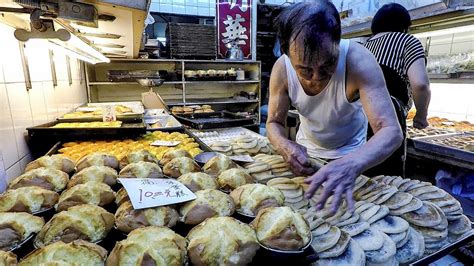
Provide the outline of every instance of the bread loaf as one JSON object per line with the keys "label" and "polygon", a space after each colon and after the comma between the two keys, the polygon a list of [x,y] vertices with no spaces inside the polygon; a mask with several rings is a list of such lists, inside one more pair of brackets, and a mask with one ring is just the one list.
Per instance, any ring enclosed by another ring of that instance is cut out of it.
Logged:
{"label": "bread loaf", "polygon": [[59,198],[59,194],[53,191],[48,190],[38,187],[24,187],[16,189],[8,190],[0,195],[0,212],[23,212],[34,213],[48,209],[53,207],[57,203]]}
{"label": "bread loaf", "polygon": [[36,237],[34,242],[37,247],[42,247],[58,241],[69,243],[75,240],[82,239],[91,242],[96,242],[105,238],[108,233],[114,225],[114,215],[108,212],[102,208],[97,206],[84,204],[75,206],[54,215],[50,221],[49,220]]}
{"label": "bread loaf", "polygon": [[193,228],[187,236],[189,242],[188,247],[188,255],[193,265],[247,265],[252,261],[259,247],[255,232],[250,226],[230,217],[214,217],[207,220]]}
{"label": "bread loaf", "polygon": [[49,156],[44,156],[37,159],[27,164],[26,169],[25,167],[25,172],[42,167],[47,168],[59,170],[69,174],[73,172],[75,168],[74,162],[67,157],[63,155],[53,155]]}
{"label": "bread loaf", "polygon": [[135,229],[142,227],[151,226],[160,226],[171,227],[175,226],[179,218],[178,212],[174,208],[167,206],[154,207],[154,208],[139,209],[135,210],[132,205],[130,201],[126,201],[120,205],[115,214],[115,222],[116,226],[119,230],[123,232],[128,233]]}

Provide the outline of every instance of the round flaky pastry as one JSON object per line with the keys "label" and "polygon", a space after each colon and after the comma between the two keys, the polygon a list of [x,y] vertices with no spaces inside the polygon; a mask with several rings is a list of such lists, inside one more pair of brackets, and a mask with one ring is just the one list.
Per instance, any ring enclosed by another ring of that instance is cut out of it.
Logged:
{"label": "round flaky pastry", "polygon": [[197,198],[194,200],[186,203],[181,207],[179,211],[181,216],[182,221],[187,224],[198,224],[205,220],[205,219],[217,216],[230,216],[234,213],[235,207],[232,198],[228,195],[220,191],[212,189],[207,189],[195,192]]}
{"label": "round flaky pastry", "polygon": [[151,226],[161,226],[172,227],[176,224],[179,219],[178,212],[174,208],[167,206],[154,207],[154,208],[139,209],[135,210],[132,205],[130,201],[126,201],[120,205],[115,214],[115,223],[117,227],[120,231],[128,233],[135,229],[142,227]]}
{"label": "round flaky pastry", "polygon": [[255,232],[250,226],[230,217],[214,217],[207,220],[193,228],[187,236],[189,242],[188,247],[188,255],[193,265],[245,265],[250,263],[255,255],[259,247]]}
{"label": "round flaky pastry", "polygon": [[177,180],[182,183],[193,192],[196,192],[200,190],[209,189],[217,189],[218,185],[216,179],[212,177],[207,174],[198,172],[194,172],[196,173],[188,173],[181,176],[177,179]]}
{"label": "round flaky pastry", "polygon": [[232,191],[230,194],[235,204],[237,211],[248,216],[256,216],[258,212],[262,209],[269,207],[276,207],[283,206],[285,199],[283,193],[279,190],[275,188],[261,184],[248,184],[239,187]]}
{"label": "round flaky pastry", "polygon": [[230,191],[235,189],[240,186],[247,184],[253,183],[255,181],[254,180],[250,174],[245,170],[244,169],[232,168],[221,172],[217,178],[217,181],[219,185],[219,188],[226,191]]}
{"label": "round flaky pastry", "polygon": [[258,214],[256,218],[252,221],[251,225],[256,231],[259,242],[266,247],[282,250],[299,250],[306,246],[311,241],[311,232],[308,224],[302,215],[294,211],[289,207],[271,207],[261,210]]}
{"label": "round flaky pastry", "polygon": [[58,242],[49,245],[38,249],[31,253],[21,261],[21,265],[104,265],[107,255],[107,251],[99,245],[81,240],[77,240],[70,243]]}
{"label": "round flaky pastry", "polygon": [[46,223],[36,237],[34,242],[35,246],[40,247],[59,241],[62,241],[68,243],[80,239],[86,240],[92,242],[96,242],[105,238],[108,233],[112,228],[114,223],[114,215],[110,213],[98,206],[84,204],[71,207],[66,211],[63,211],[54,215],[50,221]]}
{"label": "round flaky pastry", "polygon": [[141,266],[142,265],[184,265],[186,261],[186,239],[175,233],[171,230],[165,227],[150,226],[147,227],[136,229],[129,233],[128,238],[117,243],[107,259],[106,265],[110,266],[119,265]]}

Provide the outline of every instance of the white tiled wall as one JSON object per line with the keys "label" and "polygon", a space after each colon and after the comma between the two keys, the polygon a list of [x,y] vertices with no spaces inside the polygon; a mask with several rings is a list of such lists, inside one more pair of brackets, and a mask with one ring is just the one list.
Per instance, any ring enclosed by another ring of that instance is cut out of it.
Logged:
{"label": "white tiled wall", "polygon": [[216,4],[216,0],[152,0],[150,10],[153,12],[180,14],[204,16],[215,16],[216,10],[215,8]]}
{"label": "white tiled wall", "polygon": [[459,121],[468,121],[474,124],[474,106],[472,102],[474,98],[474,84],[461,84],[439,83],[431,83],[432,96],[429,108],[429,116],[437,116]]}
{"label": "white tiled wall", "polygon": [[53,86],[49,56],[49,52],[46,48],[26,46],[25,53],[28,59],[32,84],[32,89],[27,92],[18,42],[13,35],[13,28],[0,23],[0,157],[0,191],[6,179],[14,178],[23,172],[26,165],[32,158],[25,139],[26,128],[53,120],[62,114],[87,101],[85,82],[80,80],[79,65],[78,60],[71,58],[71,71],[73,83],[69,86],[65,55],[56,53],[54,59],[56,67],[58,86]]}

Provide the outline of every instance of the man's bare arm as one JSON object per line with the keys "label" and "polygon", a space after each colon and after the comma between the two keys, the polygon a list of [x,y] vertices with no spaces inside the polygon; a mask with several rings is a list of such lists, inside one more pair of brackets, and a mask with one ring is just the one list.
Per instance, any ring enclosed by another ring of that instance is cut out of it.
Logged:
{"label": "man's bare arm", "polygon": [[382,72],[374,56],[366,49],[356,43],[353,48],[357,51],[348,61],[348,69],[350,69],[350,76],[358,77],[354,79],[360,95],[362,104],[370,125],[374,133],[373,137],[355,153],[348,155],[352,159],[356,159],[360,167],[360,171],[363,172],[373,167],[386,159],[399,147],[403,140],[403,136],[401,130],[391,99],[388,92]]}
{"label": "man's bare arm", "polygon": [[408,77],[413,95],[413,98],[416,109],[416,114],[413,120],[413,126],[421,129],[427,127],[428,125],[427,117],[428,113],[428,108],[431,98],[431,94],[429,80],[426,70],[424,58],[419,58],[412,64],[408,70]]}
{"label": "man's bare arm", "polygon": [[268,138],[279,154],[281,154],[290,165],[293,171],[297,174],[310,174],[314,172],[311,167],[307,153],[305,148],[292,141],[288,140],[285,133],[285,125],[290,104],[290,101],[288,93],[288,86],[284,58],[280,57],[275,64],[272,70],[270,81],[270,92],[268,114],[266,126]]}
{"label": "man's bare arm", "polygon": [[400,145],[402,141],[402,133],[389,95],[386,87],[382,71],[372,54],[367,50],[358,44],[352,43],[347,59],[347,94],[352,96],[359,94],[366,115],[375,134],[370,140],[359,149],[339,159],[330,162],[313,175],[304,181],[311,184],[307,192],[307,198],[311,198],[320,186],[324,184],[324,189],[315,206],[317,210],[324,208],[327,200],[333,194],[332,211],[336,213],[342,199],[345,195],[349,210],[354,211],[353,189],[355,180],[361,173],[378,164],[390,156]]}

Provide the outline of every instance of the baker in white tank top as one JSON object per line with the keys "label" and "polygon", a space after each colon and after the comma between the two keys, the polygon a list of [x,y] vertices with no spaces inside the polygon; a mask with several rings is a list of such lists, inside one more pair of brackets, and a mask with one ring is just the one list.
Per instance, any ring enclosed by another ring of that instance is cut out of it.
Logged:
{"label": "baker in white tank top", "polygon": [[349,47],[350,40],[341,40],[340,45],[338,62],[334,73],[326,86],[319,94],[312,96],[307,95],[303,89],[299,80],[296,72],[291,64],[290,59],[285,55],[281,56],[284,58],[288,82],[288,94],[292,105],[299,111],[300,125],[297,135],[297,143],[305,146],[310,156],[329,159],[337,159],[357,149],[366,142],[367,128],[368,123],[361,104],[359,100],[352,103],[347,100],[346,93],[345,79],[346,75],[346,57]]}
{"label": "baker in white tank top", "polygon": [[[324,208],[327,199],[333,194],[332,211],[336,211],[341,202],[342,198],[346,198],[348,210],[354,210],[354,201],[352,195],[356,178],[362,173],[380,163],[399,147],[403,138],[385,83],[382,72],[373,55],[362,46],[356,43],[341,39],[341,31],[339,15],[332,2],[323,0],[312,3],[298,3],[285,8],[276,19],[277,34],[283,55],[277,60],[271,73],[267,133],[272,144],[290,165],[293,171],[299,175],[309,176],[305,181],[310,184],[305,197],[310,198],[316,195],[316,209]],[[296,142],[289,140],[285,133],[285,124],[290,104],[299,111],[301,123]],[[316,172],[309,161],[309,156],[334,159]],[[376,134],[366,143],[367,121]],[[322,190],[315,194],[318,189]]]}

